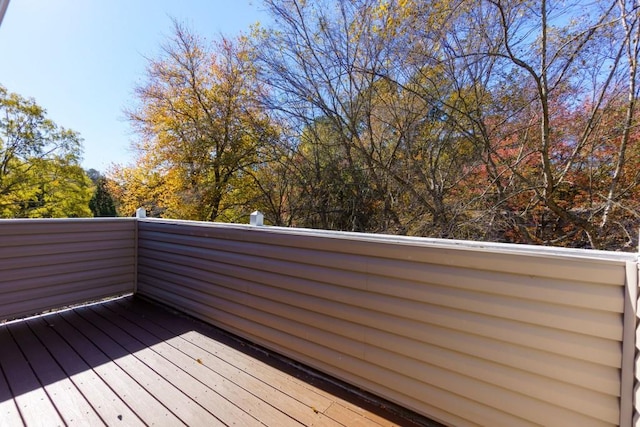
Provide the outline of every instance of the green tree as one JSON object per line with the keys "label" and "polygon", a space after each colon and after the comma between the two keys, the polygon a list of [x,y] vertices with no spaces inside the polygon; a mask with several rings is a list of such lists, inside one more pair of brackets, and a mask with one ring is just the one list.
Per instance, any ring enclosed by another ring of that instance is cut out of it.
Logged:
{"label": "green tree", "polygon": [[89,207],[95,217],[115,217],[117,213],[114,201],[109,188],[107,178],[99,172],[94,169],[90,169],[87,173],[89,177],[92,181],[95,188],[94,193],[89,203]]}
{"label": "green tree", "polygon": [[0,86],[0,217],[86,217],[92,215],[88,205],[93,190],[91,182],[79,164],[82,150],[80,136],[73,131],[59,127],[46,117],[46,111],[31,99],[26,99]]}

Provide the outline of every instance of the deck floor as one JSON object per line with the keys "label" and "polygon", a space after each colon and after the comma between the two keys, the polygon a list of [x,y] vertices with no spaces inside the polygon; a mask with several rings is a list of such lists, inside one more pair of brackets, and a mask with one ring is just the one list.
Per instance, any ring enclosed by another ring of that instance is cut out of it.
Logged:
{"label": "deck floor", "polygon": [[222,331],[139,298],[126,297],[97,304],[37,317],[0,326],[0,426],[113,425],[172,425],[206,426],[227,425],[250,426],[256,425],[283,426],[309,425],[332,426],[428,425],[414,419],[404,418],[380,405],[359,398],[328,382],[293,367],[277,357],[269,357],[265,352]]}

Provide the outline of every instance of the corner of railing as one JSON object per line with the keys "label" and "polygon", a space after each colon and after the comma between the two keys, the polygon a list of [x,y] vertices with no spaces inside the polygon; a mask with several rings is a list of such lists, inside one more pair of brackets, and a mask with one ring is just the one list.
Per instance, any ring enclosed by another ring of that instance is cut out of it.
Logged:
{"label": "corner of railing", "polygon": [[640,399],[636,397],[640,384],[639,343],[637,337],[640,332],[638,318],[639,314],[638,309],[639,302],[638,297],[640,271],[639,268],[640,252],[633,259],[626,262],[625,275],[625,287],[623,321],[623,330],[620,393],[620,413],[619,426],[624,427],[640,427]]}
{"label": "corner of railing", "polygon": [[[635,276],[630,278],[627,292],[631,306],[628,307],[625,301],[625,324],[626,322],[626,313],[627,307],[633,314],[632,319],[633,323],[632,325],[633,335],[631,339],[633,340],[633,381],[630,392],[630,397],[632,408],[627,414],[629,420],[627,424],[636,427],[640,427],[640,342],[637,337],[640,337],[640,313],[638,309],[640,302],[638,298],[638,292],[640,288],[640,237],[639,239],[639,248],[634,265],[632,269]],[[623,407],[621,401],[621,426],[626,424],[622,424]],[[625,373],[623,363],[623,382]],[[624,351],[624,342],[623,344],[623,353]]]}

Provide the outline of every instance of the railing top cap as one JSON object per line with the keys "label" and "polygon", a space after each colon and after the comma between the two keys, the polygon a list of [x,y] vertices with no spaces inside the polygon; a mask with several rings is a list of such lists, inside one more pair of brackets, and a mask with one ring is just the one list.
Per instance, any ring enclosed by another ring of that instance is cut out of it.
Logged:
{"label": "railing top cap", "polygon": [[637,261],[638,253],[631,253],[582,249],[503,243],[472,241],[406,236],[339,231],[269,226],[265,227],[257,227],[246,224],[236,224],[167,219],[151,218],[145,218],[140,221],[159,222],[217,228],[234,229],[264,233],[295,235],[323,238],[344,239],[351,241],[365,241],[411,245],[428,246],[434,248],[468,250],[487,252],[497,252],[516,255],[521,254],[545,256],[564,256],[616,261]]}

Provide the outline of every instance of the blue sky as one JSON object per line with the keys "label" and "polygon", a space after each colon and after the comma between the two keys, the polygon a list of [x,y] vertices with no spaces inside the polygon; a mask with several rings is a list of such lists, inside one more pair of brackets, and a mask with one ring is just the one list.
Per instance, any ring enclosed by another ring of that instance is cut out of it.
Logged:
{"label": "blue sky", "polygon": [[175,18],[203,37],[212,40],[221,34],[232,36],[248,30],[250,25],[258,21],[263,22],[267,19],[259,0],[11,0],[0,30],[0,83],[10,91],[33,99],[48,111],[48,116],[59,125],[79,132],[84,140],[84,167],[105,171],[111,163],[127,164],[133,161],[133,155],[129,150],[130,141],[136,137],[124,119],[122,109],[134,102],[133,91],[136,84],[143,81],[147,57],[156,56],[162,43],[171,32],[171,17]]}

